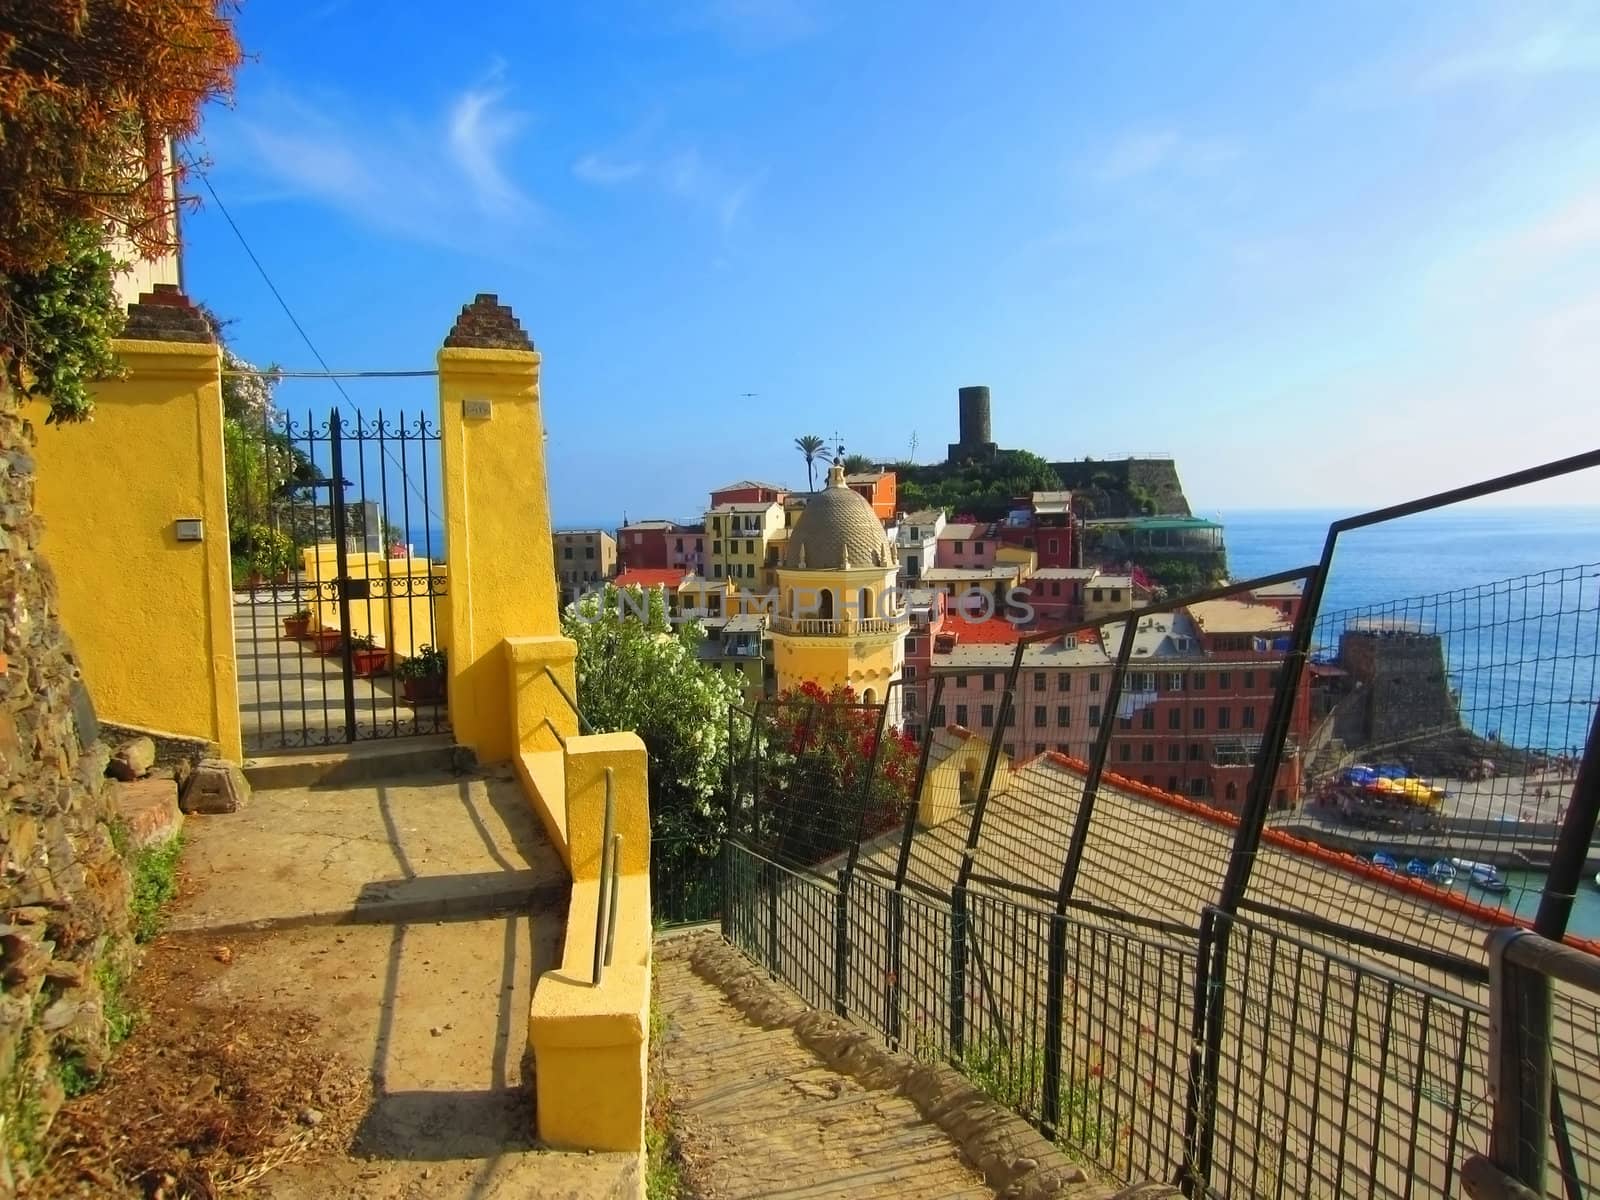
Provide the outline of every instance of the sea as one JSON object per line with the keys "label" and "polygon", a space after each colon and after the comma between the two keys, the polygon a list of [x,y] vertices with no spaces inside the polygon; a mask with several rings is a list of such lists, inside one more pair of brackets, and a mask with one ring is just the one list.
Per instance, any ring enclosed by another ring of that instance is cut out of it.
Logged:
{"label": "sea", "polygon": [[[1337,624],[1337,615],[1393,615],[1443,632],[1449,674],[1465,721],[1481,734],[1557,753],[1582,748],[1595,712],[1600,651],[1600,507],[1498,508],[1475,505],[1407,518],[1340,536],[1320,611]],[[1204,514],[1224,524],[1231,574],[1240,580],[1318,562],[1329,524],[1349,511],[1285,510],[1236,510]],[[1506,872],[1505,906],[1528,918],[1536,913],[1544,880],[1539,872]],[[1579,889],[1570,924],[1573,933],[1600,939],[1600,886],[1587,878]],[[1335,631],[1319,628],[1319,641],[1329,642]],[[1486,903],[1494,899],[1474,890],[1472,898]]]}

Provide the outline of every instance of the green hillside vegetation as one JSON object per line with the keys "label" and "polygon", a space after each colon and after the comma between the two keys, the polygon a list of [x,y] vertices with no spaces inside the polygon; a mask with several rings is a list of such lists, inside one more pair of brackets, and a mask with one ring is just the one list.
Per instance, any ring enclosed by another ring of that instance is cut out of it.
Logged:
{"label": "green hillside vegetation", "polygon": [[1056,471],[1042,457],[1024,450],[999,451],[992,461],[960,465],[896,463],[899,508],[906,512],[938,508],[950,515],[968,514],[985,521],[1001,520],[1012,508],[1014,500],[1035,491],[1062,489],[1062,482]]}

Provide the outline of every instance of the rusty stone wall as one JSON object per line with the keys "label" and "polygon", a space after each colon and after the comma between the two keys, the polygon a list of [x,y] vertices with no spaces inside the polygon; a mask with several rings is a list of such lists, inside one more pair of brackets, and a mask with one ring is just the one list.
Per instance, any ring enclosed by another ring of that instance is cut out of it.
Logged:
{"label": "rusty stone wall", "polygon": [[11,1193],[64,1097],[63,1063],[89,1075],[99,1070],[110,1050],[101,988],[102,964],[121,970],[127,952],[129,876],[112,840],[103,748],[96,742],[94,724],[70,642],[59,623],[55,580],[38,551],[42,522],[33,509],[35,429],[22,416],[14,393],[0,385],[0,776],[4,793],[0,824],[0,1108],[6,1136],[0,1139],[0,1197]]}

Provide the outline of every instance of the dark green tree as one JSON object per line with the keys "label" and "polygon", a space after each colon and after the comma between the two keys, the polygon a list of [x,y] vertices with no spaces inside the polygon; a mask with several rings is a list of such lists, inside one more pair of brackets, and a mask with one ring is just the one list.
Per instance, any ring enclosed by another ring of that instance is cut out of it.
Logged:
{"label": "dark green tree", "polygon": [[808,477],[808,491],[814,491],[814,461],[825,445],[823,439],[815,435],[804,435],[795,439],[795,446],[804,455]]}

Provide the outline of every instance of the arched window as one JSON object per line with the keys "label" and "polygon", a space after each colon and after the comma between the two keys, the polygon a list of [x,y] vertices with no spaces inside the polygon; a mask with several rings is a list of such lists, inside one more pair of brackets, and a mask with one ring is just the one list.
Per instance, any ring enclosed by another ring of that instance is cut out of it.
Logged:
{"label": "arched window", "polygon": [[820,592],[818,603],[818,617],[823,620],[832,620],[834,616],[833,589],[823,588]]}
{"label": "arched window", "polygon": [[859,617],[865,619],[873,617],[873,597],[870,589],[864,587],[859,590],[858,602],[859,606]]}
{"label": "arched window", "polygon": [[875,689],[869,687],[864,690],[863,695],[863,703],[867,705],[873,705],[877,703],[877,697]]}

